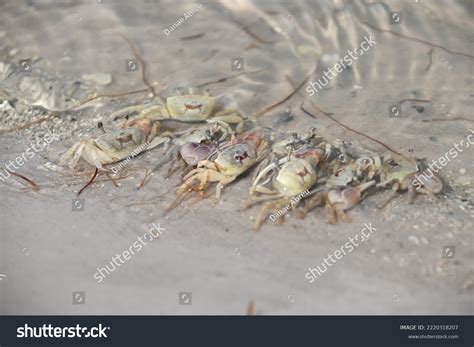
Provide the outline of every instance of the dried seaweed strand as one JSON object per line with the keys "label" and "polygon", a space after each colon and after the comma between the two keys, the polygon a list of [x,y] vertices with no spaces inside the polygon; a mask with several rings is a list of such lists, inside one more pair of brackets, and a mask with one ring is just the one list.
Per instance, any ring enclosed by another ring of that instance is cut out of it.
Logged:
{"label": "dried seaweed strand", "polygon": [[[367,138],[381,145],[385,148],[393,153],[406,158],[405,156],[392,148],[381,141],[374,138],[369,135],[368,135],[357,130],[353,129],[348,126],[337,120],[333,117],[329,115],[323,113],[324,115],[340,126],[350,131],[359,135]],[[315,116],[310,114],[309,111],[305,110],[301,105],[301,110],[307,114],[311,115],[313,118],[317,118]],[[309,101],[312,106],[313,106],[311,102],[312,101]]]}
{"label": "dried seaweed strand", "polygon": [[75,106],[68,109],[63,110],[62,112],[72,110],[78,107],[95,100],[100,98],[107,97],[113,98],[116,97],[126,96],[130,95],[143,93],[149,91],[148,87],[147,89],[133,90],[135,91],[117,93],[105,94],[100,94],[93,97],[91,97],[82,101],[78,104]]}
{"label": "dried seaweed strand", "polygon": [[105,174],[114,185],[114,186],[118,188],[119,186],[116,182],[114,178],[112,177],[111,176],[109,172],[106,172]]}
{"label": "dried seaweed strand", "polygon": [[58,116],[60,114],[58,113],[54,113],[47,116],[37,119],[34,121],[27,123],[23,125],[12,128],[6,129],[0,129],[0,134],[4,134],[8,133],[25,129],[36,124],[39,124],[45,121],[49,120]]}
{"label": "dried seaweed strand", "polygon": [[432,62],[432,56],[434,49],[435,48],[431,48],[429,52],[428,53],[429,58],[429,62],[427,66],[424,71],[426,72],[431,68]]}
{"label": "dried seaweed strand", "polygon": [[137,190],[143,188],[145,184],[149,181],[150,173],[148,169],[146,169],[144,177],[140,184],[137,188]]}
{"label": "dried seaweed strand", "polygon": [[23,175],[13,172],[7,169],[4,169],[8,172],[12,175],[13,175],[22,179],[26,181],[31,187],[33,191],[37,191],[39,190],[39,186],[32,180],[28,178]]}
{"label": "dried seaweed strand", "polygon": [[269,112],[269,111],[278,106],[282,104],[288,100],[294,95],[295,95],[302,86],[308,81],[311,76],[315,73],[316,69],[314,69],[294,90],[287,96],[280,101],[269,106],[268,106],[262,110],[253,114],[253,116],[257,117]]}
{"label": "dried seaweed strand", "polygon": [[432,47],[441,49],[442,50],[452,54],[459,55],[471,58],[471,60],[474,56],[470,54],[451,50],[442,46],[425,41],[424,40],[402,34],[392,31],[384,29],[379,28],[368,23],[361,21],[359,22],[373,29],[381,32],[393,34],[393,35],[424,44]]}
{"label": "dried seaweed strand", "polygon": [[80,189],[76,196],[79,196],[86,188],[92,184],[95,179],[97,175],[99,170],[97,169],[99,168],[96,168],[94,173],[90,180],[89,181],[84,187]]}
{"label": "dried seaweed strand", "polygon": [[221,83],[231,79],[236,78],[240,76],[245,74],[249,74],[258,73],[269,69],[269,67],[267,67],[262,69],[251,71],[238,73],[238,74],[230,76],[207,82],[201,84],[196,86],[197,88],[201,88],[212,84]]}
{"label": "dried seaweed strand", "polygon": [[[324,115],[329,116],[333,115],[333,113],[324,111],[318,107],[304,95],[299,92],[297,94],[299,95],[310,102],[313,108]],[[293,82],[289,76],[286,76],[287,79],[292,86],[295,87],[295,83]],[[309,114],[307,114],[311,116],[313,115]]]}
{"label": "dried seaweed strand", "polygon": [[206,34],[204,33],[200,33],[198,34],[182,37],[181,36],[180,40],[190,40],[200,38],[204,36]]}
{"label": "dried seaweed strand", "polygon": [[159,202],[159,200],[155,200],[151,201],[147,201],[131,203],[124,206],[125,207],[139,206],[144,205],[155,204]]}
{"label": "dried seaweed strand", "polygon": [[121,34],[120,35],[129,45],[132,52],[135,57],[140,63],[142,67],[142,79],[144,83],[148,88],[154,97],[157,95],[154,88],[149,82],[146,77],[146,63],[139,53],[138,50],[134,44],[125,36]]}
{"label": "dried seaweed strand", "polygon": [[422,99],[410,98],[406,98],[408,99],[403,99],[398,102],[400,104],[404,103],[405,102],[426,102],[428,103],[432,101],[430,100]]}
{"label": "dried seaweed strand", "polygon": [[444,119],[439,119],[423,120],[423,122],[435,122],[452,121],[461,121],[474,122],[474,120],[469,119],[462,117],[452,117],[454,118]]}
{"label": "dried seaweed strand", "polygon": [[254,24],[247,25],[243,25],[239,22],[237,20],[233,20],[233,22],[237,24],[241,30],[242,30],[248,35],[252,38],[262,44],[271,44],[275,42],[276,41],[268,41],[261,38],[252,32],[248,27]]}
{"label": "dried seaweed strand", "polygon": [[[313,104],[313,102],[304,95],[297,93],[309,102],[313,108],[317,110],[326,117],[345,129],[355,133],[361,136],[363,136],[381,145],[390,151],[396,154],[406,158],[404,155],[393,149],[381,141],[376,139],[357,130],[353,129],[332,117],[332,113],[324,112],[320,110],[317,106]],[[313,118],[317,118],[303,107],[303,103],[300,107],[302,111]],[[294,84],[290,77],[286,77],[293,86]]]}

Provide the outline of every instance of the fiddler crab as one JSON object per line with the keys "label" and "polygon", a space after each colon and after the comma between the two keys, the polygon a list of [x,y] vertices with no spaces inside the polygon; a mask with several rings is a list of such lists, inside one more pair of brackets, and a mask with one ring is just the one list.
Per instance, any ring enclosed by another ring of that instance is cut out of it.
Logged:
{"label": "fiddler crab", "polygon": [[[432,198],[443,190],[443,181],[437,174],[433,173],[431,177],[423,175],[422,169],[423,163],[418,160],[401,156],[396,156],[389,154],[381,156],[371,153],[365,153],[336,171],[325,183],[329,186],[342,186],[361,183],[371,180],[375,180],[375,187],[379,188],[392,187],[392,192],[386,200],[378,205],[379,208],[385,207],[394,196],[398,192],[408,191],[409,204],[413,203],[416,193],[425,194]],[[424,183],[418,176],[424,176]]]}
{"label": "fiddler crab", "polygon": [[434,199],[436,194],[442,193],[444,186],[443,181],[440,176],[431,171],[431,176],[426,175],[422,160],[415,163],[404,158],[393,158],[389,154],[384,160],[380,174],[380,181],[376,187],[385,187],[391,185],[392,191],[386,200],[378,205],[379,208],[386,206],[395,196],[399,192],[408,191],[408,204],[413,203],[416,193],[425,194]]}
{"label": "fiddler crab", "polygon": [[[177,169],[176,167],[180,166],[184,169],[195,168],[200,161],[208,158],[221,144],[229,141],[234,133],[229,133],[226,128],[221,127],[218,123],[213,123],[205,127],[199,127],[187,130],[184,134],[172,134],[171,147],[166,152],[155,168],[161,167],[163,163],[171,163],[170,167],[168,171],[167,177]],[[165,146],[170,147],[169,142]]]}
{"label": "fiddler crab", "polygon": [[[265,201],[269,201],[261,209],[256,219],[254,228],[258,230],[271,212],[277,210],[288,205],[291,209],[298,205],[301,199],[309,194],[309,190],[314,186],[318,179],[319,164],[330,156],[330,146],[326,146],[322,141],[318,141],[313,130],[311,130],[308,136],[300,138],[296,134],[275,143],[272,147],[272,152],[269,158],[263,161],[254,177],[253,182],[249,190],[250,198],[244,202],[244,208],[248,208],[256,204]],[[283,215],[279,215],[276,219],[280,224],[283,220]]]}
{"label": "fiddler crab", "polygon": [[219,199],[223,188],[234,180],[263,158],[268,144],[259,131],[241,133],[219,148],[206,159],[199,162],[196,169],[194,169],[184,176],[182,185],[178,188],[177,193],[178,198],[182,196],[187,192],[196,191],[203,194],[210,183],[217,183],[216,188],[216,198]]}
{"label": "fiddler crab", "polygon": [[365,153],[354,159],[350,157],[345,157],[346,163],[341,166],[340,161],[334,161],[331,165],[332,176],[331,174],[325,182],[326,187],[330,188],[333,187],[344,187],[350,185],[372,180],[375,176],[379,174],[382,162],[382,158],[377,155],[370,153]]}
{"label": "fiddler crab", "polygon": [[378,204],[379,208],[385,207],[397,192],[409,191],[409,203],[412,203],[416,193],[428,194],[431,198],[443,190],[443,183],[440,177],[434,174],[422,183],[417,177],[420,172],[421,166],[414,161],[403,157],[392,158],[392,155],[379,156],[372,153],[365,153],[356,158],[350,158],[346,164],[336,170],[326,181],[325,190],[306,200],[304,213],[321,204],[325,205],[330,223],[335,224],[338,218],[346,222],[351,220],[345,211],[353,207],[366,196],[365,192],[369,187],[382,188],[391,185],[393,191],[386,200]]}
{"label": "fiddler crab", "polygon": [[369,153],[362,154],[355,159],[348,156],[346,152],[342,150],[345,164],[340,168],[340,161],[338,160],[330,164],[331,169],[333,172],[325,181],[325,186],[310,198],[305,201],[305,205],[303,211],[303,215],[318,205],[324,205],[329,222],[334,225],[339,218],[346,222],[350,222],[350,217],[345,212],[358,204],[365,196],[364,192],[369,188],[376,184],[375,176],[377,176],[381,161],[380,156]]}
{"label": "fiddler crab", "polygon": [[161,126],[160,121],[169,119],[184,122],[200,122],[217,123],[229,133],[233,132],[231,125],[236,125],[236,133],[242,132],[245,122],[235,109],[226,109],[215,112],[216,99],[207,93],[200,95],[194,94],[191,89],[188,94],[171,96],[164,101],[158,96],[151,107],[143,105],[127,107],[116,112],[111,115],[114,119],[123,114],[129,115],[136,112],[140,112],[137,118],[127,120],[121,129],[100,135],[95,138],[80,141],[71,147],[60,159],[60,164],[74,168],[81,158],[97,168],[102,170],[102,166],[120,161],[132,155],[138,150],[145,148],[147,150],[154,148],[164,143],[169,143],[173,137],[170,132],[159,133]]}
{"label": "fiddler crab", "polygon": [[[271,154],[274,158],[261,162],[267,166],[261,165],[249,191],[251,197],[244,202],[245,209],[259,202],[273,200],[261,208],[253,228],[258,229],[269,216],[279,223],[283,221],[284,213],[276,213],[276,217],[273,211],[284,211],[297,208],[304,199],[304,209],[296,211],[302,216],[314,207],[322,204],[325,205],[330,223],[335,223],[338,217],[343,220],[350,221],[345,211],[356,205],[363,197],[363,192],[375,184],[375,180],[364,181],[374,176],[372,169],[377,160],[366,156],[348,162],[341,168],[341,158],[348,159],[343,143],[337,141],[332,144],[327,142],[321,137],[316,135],[315,130],[311,129],[309,133],[301,137],[296,134],[290,137],[277,142],[273,145]],[[321,187],[316,186],[320,183],[326,183]],[[363,182],[356,186],[352,185]],[[283,156],[286,150],[287,155]]]}
{"label": "fiddler crab", "polygon": [[372,153],[365,153],[338,169],[326,182],[326,188],[336,187],[326,193],[322,192],[308,200],[305,206],[305,212],[319,204],[324,203],[331,223],[335,223],[338,217],[346,222],[350,220],[344,211],[353,207],[365,197],[364,191],[371,187],[382,188],[391,185],[393,191],[386,200],[378,204],[379,208],[385,207],[397,192],[408,191],[409,203],[413,202],[416,193],[426,194],[433,197],[444,189],[442,180],[438,175],[434,174],[422,183],[417,177],[421,172],[421,164],[408,158],[400,157],[394,158],[389,154],[382,157]]}
{"label": "fiddler crab", "polygon": [[212,97],[207,90],[202,94],[195,94],[192,88],[188,88],[185,91],[181,88],[176,90],[177,95],[168,97],[164,101],[160,96],[156,96],[151,106],[142,105],[127,107],[114,113],[115,118],[121,114],[139,112],[139,118],[147,118],[160,121],[165,120],[171,120],[188,123],[193,122],[207,122],[212,123],[217,122],[229,132],[232,132],[231,125],[235,125],[235,131],[240,134],[244,128],[244,119],[239,115],[238,111],[232,108],[216,111],[216,98]]}
{"label": "fiddler crab", "polygon": [[166,136],[158,136],[161,127],[159,122],[147,118],[127,120],[123,125],[121,129],[109,132],[104,131],[101,122],[98,126],[105,132],[95,138],[82,140],[73,145],[70,149],[63,154],[59,160],[60,164],[74,168],[78,163],[81,158],[98,169],[102,169],[103,165],[110,164],[120,161],[128,157],[137,155],[143,151],[152,149],[169,140]]}
{"label": "fiddler crab", "polygon": [[284,212],[303,205],[297,212],[302,217],[315,207],[324,205],[329,223],[335,224],[339,219],[346,222],[352,221],[347,212],[367,196],[369,189],[391,186],[393,192],[385,204],[397,193],[408,190],[410,203],[417,192],[433,196],[442,190],[443,184],[439,176],[434,174],[423,181],[416,176],[421,173],[420,165],[408,158],[401,157],[394,159],[389,155],[381,156],[369,151],[349,152],[344,142],[336,141],[331,144],[318,137],[312,129],[308,134],[300,138],[296,134],[275,143],[272,147],[272,152],[259,167],[249,191],[250,197],[244,203],[245,209],[261,202],[267,202],[259,212],[254,226],[257,230],[269,216],[280,224],[283,220]]}
{"label": "fiddler crab", "polygon": [[341,187],[336,187],[329,189],[323,189],[316,194],[305,201],[305,205],[302,213],[305,214],[313,208],[322,204],[325,206],[327,216],[330,223],[335,224],[339,218],[340,219],[346,222],[350,222],[351,220],[346,211],[350,209],[360,202],[365,196],[364,191],[376,184],[375,179],[355,186]]}

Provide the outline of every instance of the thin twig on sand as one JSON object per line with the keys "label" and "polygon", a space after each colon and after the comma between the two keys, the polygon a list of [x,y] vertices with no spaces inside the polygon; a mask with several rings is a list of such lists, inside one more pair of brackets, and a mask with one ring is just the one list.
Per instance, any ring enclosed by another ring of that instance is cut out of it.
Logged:
{"label": "thin twig on sand", "polygon": [[474,120],[465,118],[463,117],[452,117],[454,118],[444,119],[427,119],[422,121],[425,122],[443,122],[448,121],[446,122],[453,121],[461,121],[474,122]]}
{"label": "thin twig on sand", "polygon": [[[345,129],[364,137],[365,137],[381,145],[393,153],[401,156],[406,158],[405,156],[392,148],[381,141],[374,138],[373,137],[352,128],[339,121],[332,116],[332,113],[324,112],[317,107],[313,102],[304,95],[300,93],[297,93],[310,103],[313,108],[317,110],[323,115]],[[309,111],[304,108],[302,103],[300,109],[305,113],[313,118],[316,118],[316,116],[312,115]],[[294,85],[293,81],[288,76],[288,79],[292,85]]]}
{"label": "thin twig on sand", "polygon": [[[354,129],[348,126],[337,120],[333,117],[329,115],[325,114],[323,114],[337,124],[345,129],[364,137],[365,137],[381,145],[393,153],[399,155],[403,157],[405,157],[405,156],[392,148],[381,141],[376,139],[371,136]],[[310,114],[309,111],[305,110],[301,105],[301,110],[307,114],[308,114],[314,118],[316,118],[315,116]],[[310,101],[311,105],[313,104]]]}
{"label": "thin twig on sand", "polygon": [[470,54],[462,52],[455,51],[439,45],[431,43],[427,41],[413,37],[412,37],[399,33],[389,30],[379,28],[373,25],[366,22],[360,21],[360,23],[380,32],[389,33],[395,36],[397,36],[408,40],[417,42],[436,48],[438,48],[444,51],[452,54],[464,56],[472,59],[474,56]]}
{"label": "thin twig on sand", "polygon": [[135,57],[140,63],[142,67],[142,79],[144,83],[148,88],[154,97],[155,96],[157,95],[154,88],[149,82],[146,76],[146,71],[147,65],[145,61],[140,54],[137,48],[130,39],[129,39],[124,35],[119,35],[128,43],[132,52]]}
{"label": "thin twig on sand", "polygon": [[269,69],[268,67],[253,71],[243,72],[230,76],[225,77],[215,80],[207,82],[201,84],[196,86],[197,88],[201,88],[208,85],[220,83],[224,82],[228,80],[236,78],[242,75],[249,74],[258,73],[266,70]]}
{"label": "thin twig on sand", "polygon": [[7,169],[5,170],[10,173],[10,174],[20,178],[27,182],[30,186],[33,191],[37,191],[39,190],[39,186],[32,180],[23,175],[13,172]]}
{"label": "thin twig on sand", "polygon": [[76,196],[79,196],[86,188],[92,184],[95,179],[97,175],[99,170],[97,169],[99,168],[96,168],[94,173],[90,180],[89,181],[84,187],[80,189]]}
{"label": "thin twig on sand", "polygon": [[144,186],[149,180],[149,179],[151,176],[152,171],[150,171],[147,169],[146,168],[145,174],[141,182],[137,188],[137,190],[138,190],[144,187]]}
{"label": "thin twig on sand", "polygon": [[428,53],[429,58],[429,62],[427,66],[424,71],[427,72],[431,67],[433,59],[432,55],[433,55],[434,48],[431,48],[429,52]]}
{"label": "thin twig on sand", "polygon": [[257,117],[267,113],[271,110],[289,100],[292,96],[296,94],[303,85],[308,81],[311,76],[315,73],[316,69],[315,69],[296,87],[294,87],[294,89],[291,93],[281,100],[271,105],[266,107],[260,111],[253,114],[254,117]]}

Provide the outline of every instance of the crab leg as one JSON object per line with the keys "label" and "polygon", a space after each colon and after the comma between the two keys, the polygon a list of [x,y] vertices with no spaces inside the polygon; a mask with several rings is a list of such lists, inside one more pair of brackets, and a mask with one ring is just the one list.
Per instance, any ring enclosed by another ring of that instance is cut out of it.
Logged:
{"label": "crab leg", "polygon": [[209,122],[217,122],[222,126],[228,129],[229,133],[233,130],[229,127],[229,124],[237,124],[236,128],[236,132],[240,134],[243,130],[244,124],[244,120],[239,116],[237,110],[233,109],[228,109],[217,112],[213,118],[206,120]]}
{"label": "crab leg", "polygon": [[268,195],[264,196],[255,197],[245,200],[243,205],[245,209],[246,208],[249,208],[256,204],[261,202],[263,201],[274,200],[279,199],[284,197],[284,195],[273,192]]}
{"label": "crab leg", "polygon": [[[277,210],[286,205],[291,201],[291,199],[285,198],[284,198],[271,203],[270,203],[262,207],[257,217],[255,222],[254,227],[255,230],[259,230],[261,226],[268,217],[269,216],[269,212],[272,211]],[[284,216],[279,216],[274,220],[276,220],[278,224],[282,224]]]}
{"label": "crab leg", "polygon": [[276,163],[274,162],[265,167],[264,169],[260,171],[255,179],[253,185],[252,183],[252,188],[257,186],[262,178],[264,176],[269,172],[272,170],[276,169],[276,168],[285,163],[288,162],[288,158],[286,157],[285,157],[281,159]]}

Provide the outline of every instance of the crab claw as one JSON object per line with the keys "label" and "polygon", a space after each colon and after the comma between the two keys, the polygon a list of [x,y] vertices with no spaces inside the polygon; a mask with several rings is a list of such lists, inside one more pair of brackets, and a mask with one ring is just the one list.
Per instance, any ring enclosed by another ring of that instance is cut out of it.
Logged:
{"label": "crab claw", "polygon": [[375,181],[373,180],[354,187],[351,186],[343,189],[335,189],[328,192],[327,198],[330,203],[334,205],[336,204],[339,205],[342,210],[347,210],[355,206],[362,198],[362,193],[367,189],[375,184]]}
{"label": "crab claw", "polygon": [[191,166],[196,165],[200,161],[206,159],[209,155],[212,152],[216,149],[215,145],[211,144],[205,144],[189,142],[185,144],[181,147],[179,151],[182,157],[186,164]]}
{"label": "crab claw", "polygon": [[346,222],[351,222],[350,217],[344,212],[353,207],[362,200],[364,191],[375,184],[375,180],[370,181],[354,187],[351,186],[343,189],[336,189],[332,190],[327,193],[325,208],[331,224],[335,224],[338,217]]}

